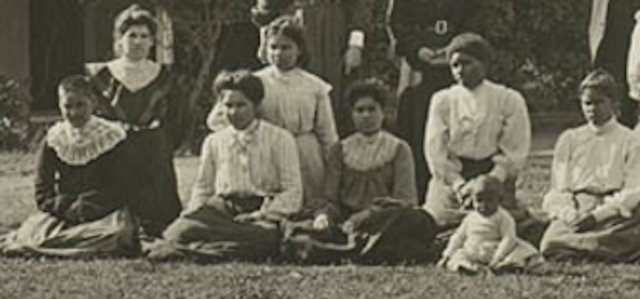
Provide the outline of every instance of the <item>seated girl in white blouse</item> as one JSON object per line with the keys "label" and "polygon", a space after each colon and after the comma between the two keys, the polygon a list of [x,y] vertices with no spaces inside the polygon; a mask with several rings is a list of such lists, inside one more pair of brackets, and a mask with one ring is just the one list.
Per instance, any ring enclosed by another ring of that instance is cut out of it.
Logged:
{"label": "seated girl in white blouse", "polygon": [[153,244],[149,251],[149,257],[155,259],[167,259],[177,257],[191,257],[206,261],[226,259],[262,259],[272,257],[277,254],[280,237],[277,226],[278,221],[299,211],[302,205],[302,187],[298,154],[293,136],[288,132],[256,117],[257,108],[265,94],[261,80],[247,72],[240,72],[224,73],[216,79],[215,88],[221,98],[230,126],[208,136],[203,143],[200,166],[188,207],[163,233],[164,240]]}

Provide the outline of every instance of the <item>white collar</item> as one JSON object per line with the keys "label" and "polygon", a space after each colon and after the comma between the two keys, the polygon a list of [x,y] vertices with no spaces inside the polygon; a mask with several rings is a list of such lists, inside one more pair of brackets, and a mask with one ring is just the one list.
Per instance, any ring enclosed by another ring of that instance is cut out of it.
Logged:
{"label": "white collar", "polygon": [[615,116],[612,116],[607,122],[600,126],[597,126],[589,122],[587,123],[587,127],[589,128],[591,132],[595,133],[597,135],[602,135],[607,133],[614,129],[616,127],[617,127],[618,123]]}
{"label": "white collar", "polygon": [[76,128],[66,121],[59,122],[52,126],[47,132],[46,141],[49,146],[53,148],[59,158],[64,162],[74,166],[84,165],[109,151],[126,138],[126,131],[117,123],[105,120],[99,117],[91,116],[87,123],[82,128]]}
{"label": "white collar", "polygon": [[159,74],[161,69],[160,65],[150,60],[146,59],[138,61],[132,61],[123,57],[110,61],[107,65],[112,75],[130,91],[133,92],[140,90],[150,84]]}

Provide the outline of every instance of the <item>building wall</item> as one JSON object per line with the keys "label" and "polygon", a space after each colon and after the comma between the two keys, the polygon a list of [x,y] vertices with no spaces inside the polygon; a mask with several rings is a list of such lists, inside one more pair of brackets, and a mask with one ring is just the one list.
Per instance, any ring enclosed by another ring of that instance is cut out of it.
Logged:
{"label": "building wall", "polygon": [[29,71],[30,67],[29,58],[29,1],[21,0],[0,0],[0,74],[7,75],[19,78],[28,78],[30,75]]}

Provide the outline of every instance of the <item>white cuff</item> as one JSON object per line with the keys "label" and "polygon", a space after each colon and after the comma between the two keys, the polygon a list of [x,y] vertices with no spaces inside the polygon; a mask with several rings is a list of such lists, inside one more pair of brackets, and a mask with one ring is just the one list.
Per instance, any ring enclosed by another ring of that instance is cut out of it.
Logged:
{"label": "white cuff", "polygon": [[351,31],[349,39],[348,44],[351,47],[358,47],[363,48],[365,44],[365,34],[363,31],[359,30],[354,30],[352,31]]}
{"label": "white cuff", "polygon": [[501,183],[504,183],[506,180],[508,175],[507,170],[503,167],[499,165],[495,165],[494,167],[489,174],[489,175],[494,177],[498,179]]}

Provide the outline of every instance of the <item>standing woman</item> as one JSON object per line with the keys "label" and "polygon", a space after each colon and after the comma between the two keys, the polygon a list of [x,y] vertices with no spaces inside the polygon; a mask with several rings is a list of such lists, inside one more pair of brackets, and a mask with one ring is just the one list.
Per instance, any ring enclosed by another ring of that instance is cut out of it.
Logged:
{"label": "standing woman", "polygon": [[267,31],[266,50],[269,65],[255,74],[262,79],[265,86],[265,98],[261,105],[261,111],[263,119],[287,130],[294,135],[299,153],[304,195],[304,210],[312,210],[318,206],[321,197],[325,168],[325,160],[329,147],[338,141],[329,92],[332,86],[316,76],[301,69],[308,61],[308,53],[304,38],[303,28],[291,17],[283,16],[271,23]]}
{"label": "standing woman", "polygon": [[[404,0],[395,2],[390,18],[391,28],[397,40],[396,51],[398,55],[402,57],[405,64],[412,70],[418,72],[412,82],[402,83],[409,86],[400,93],[397,122],[397,132],[400,137],[408,142],[411,147],[416,163],[416,181],[420,202],[424,198],[431,175],[428,169],[423,150],[425,131],[425,125],[432,95],[438,90],[448,87],[454,83],[448,64],[445,51],[448,44],[458,33],[480,29],[473,26],[478,14],[479,6],[476,1],[462,0]],[[406,81],[412,80],[407,77]]]}
{"label": "standing woman", "polygon": [[481,174],[485,174],[496,177],[504,186],[504,196],[501,205],[508,210],[515,208],[515,179],[519,170],[524,166],[529,151],[531,131],[528,114],[524,98],[517,91],[490,81],[486,78],[493,50],[490,45],[482,36],[471,33],[465,33],[455,37],[447,49],[447,57],[452,74],[457,84],[435,93],[432,100],[426,129],[425,146],[425,153],[432,175],[426,197],[425,208],[435,219],[438,224],[445,227],[459,224],[466,212],[462,210],[465,206],[464,198],[470,194],[473,179]]}
{"label": "standing woman", "polygon": [[177,190],[176,174],[173,163],[173,152],[181,142],[181,117],[183,109],[178,97],[173,95],[172,76],[167,68],[149,59],[150,54],[158,28],[156,21],[151,13],[133,4],[117,16],[114,26],[114,48],[117,58],[91,70],[94,83],[102,98],[98,113],[109,119],[122,122],[127,130],[128,137],[124,144],[130,169],[133,190],[130,191],[132,199],[132,212],[138,217],[144,233],[149,236],[159,236],[167,225],[177,217],[182,209]]}

